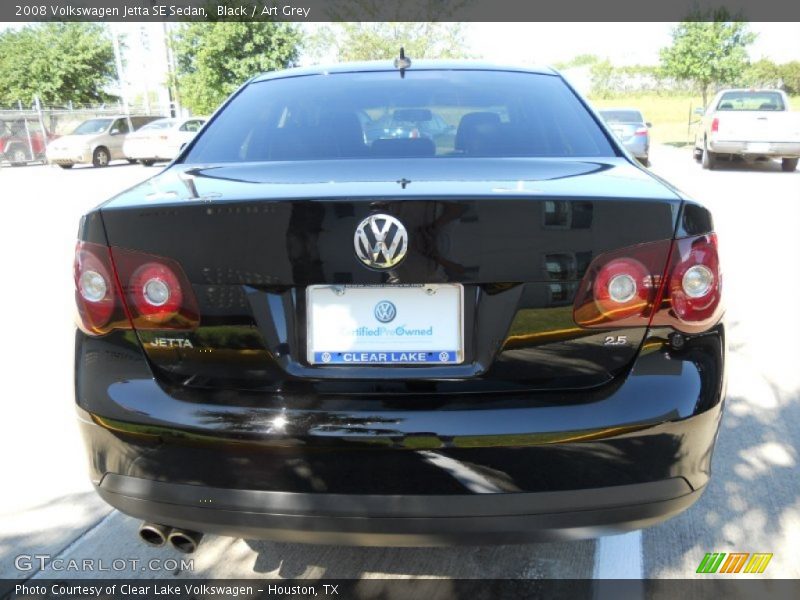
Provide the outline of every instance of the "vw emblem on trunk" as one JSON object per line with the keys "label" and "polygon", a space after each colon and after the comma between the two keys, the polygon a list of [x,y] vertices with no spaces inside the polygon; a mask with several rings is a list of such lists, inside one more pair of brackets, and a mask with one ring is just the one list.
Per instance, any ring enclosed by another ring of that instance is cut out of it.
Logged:
{"label": "vw emblem on trunk", "polygon": [[382,323],[390,323],[395,317],[397,312],[395,306],[392,302],[384,300],[379,302],[374,309],[374,315],[377,320]]}
{"label": "vw emblem on trunk", "polygon": [[362,263],[371,268],[386,269],[396,266],[405,258],[408,246],[408,233],[402,223],[397,219],[389,215],[381,214],[374,214],[361,221],[356,230],[354,238],[355,251]]}

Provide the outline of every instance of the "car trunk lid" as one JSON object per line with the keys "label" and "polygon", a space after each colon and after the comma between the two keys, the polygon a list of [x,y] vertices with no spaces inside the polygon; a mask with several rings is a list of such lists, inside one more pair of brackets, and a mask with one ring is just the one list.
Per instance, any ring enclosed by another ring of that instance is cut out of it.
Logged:
{"label": "car trunk lid", "polygon": [[[102,213],[110,246],[171,258],[182,266],[197,298],[201,319],[199,328],[191,332],[141,331],[137,333],[160,379],[176,385],[257,389],[283,393],[435,393],[592,387],[606,383],[625,371],[639,350],[645,327],[597,330],[577,327],[571,308],[582,277],[592,261],[601,254],[672,237],[681,200],[671,190],[622,159],[567,161],[552,159],[470,160],[460,159],[370,161],[368,170],[357,160],[174,168],[103,205]],[[308,364],[308,286],[427,285],[457,285],[463,292],[463,355],[457,364],[348,366]],[[353,242],[359,223],[374,214],[391,215],[408,231],[408,255],[397,267],[387,270],[369,269],[359,260]],[[668,244],[659,260],[666,265]]]}

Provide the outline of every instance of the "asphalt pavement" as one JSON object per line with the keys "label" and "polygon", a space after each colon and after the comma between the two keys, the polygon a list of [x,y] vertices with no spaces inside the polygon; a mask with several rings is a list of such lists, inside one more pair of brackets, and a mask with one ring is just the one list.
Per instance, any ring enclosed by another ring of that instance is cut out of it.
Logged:
{"label": "asphalt pavement", "polygon": [[[652,170],[713,209],[722,252],[730,349],[727,409],[713,461],[714,477],[702,499],[687,512],[659,526],[625,535],[577,542],[485,547],[429,548],[356,548],[277,543],[208,536],[187,565],[185,556],[168,549],[151,549],[137,541],[138,522],[107,507],[92,491],[72,406],[73,304],[71,265],[79,216],[108,197],[156,173],[159,169],[121,164],[102,169],[78,168],[68,171],[48,166],[0,168],[0,207],[4,225],[0,243],[3,281],[0,306],[3,323],[4,433],[0,438],[4,494],[0,494],[0,578],[83,577],[278,577],[293,578],[410,577],[583,578],[692,577],[705,552],[769,552],[775,554],[763,577],[800,578],[800,479],[797,475],[800,434],[800,323],[794,311],[800,292],[797,263],[800,258],[800,172],[782,173],[777,163],[734,164],[713,172],[703,171],[687,150],[660,146],[652,149]],[[52,561],[64,569],[71,559],[94,561],[92,569],[55,571]]]}

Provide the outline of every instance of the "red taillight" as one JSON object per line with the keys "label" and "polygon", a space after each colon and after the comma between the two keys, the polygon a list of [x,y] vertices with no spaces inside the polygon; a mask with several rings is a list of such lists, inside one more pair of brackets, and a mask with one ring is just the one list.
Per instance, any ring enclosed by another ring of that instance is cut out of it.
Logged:
{"label": "red taillight", "polygon": [[717,133],[719,129],[719,118],[714,118],[712,121],[711,128],[711,132],[713,133]]}
{"label": "red taillight", "polygon": [[86,242],[78,242],[75,255],[74,277],[80,328],[87,333],[100,336],[114,329],[130,329],[132,324],[135,329],[194,329],[199,323],[198,308],[188,280],[179,265],[173,260],[142,253]]}
{"label": "red taillight", "polygon": [[667,325],[688,333],[696,333],[707,329],[719,321],[723,310],[722,301],[722,275],[719,262],[716,234],[712,233],[700,236],[675,240],[668,269],[669,276],[665,282],[661,304],[652,321],[652,325]]}
{"label": "red taillight", "polygon": [[134,328],[139,330],[152,329],[193,329],[199,324],[199,311],[189,282],[178,263],[170,259],[118,248],[112,248],[112,256]]}
{"label": "red taillight", "polygon": [[574,317],[577,324],[586,327],[631,326],[647,326],[657,297],[662,276],[663,266],[667,260],[671,243],[668,239],[623,249],[598,256],[590,265],[579,287],[575,302]]}
{"label": "red taillight", "polygon": [[119,292],[108,247],[88,242],[79,241],[76,246],[73,272],[75,287],[75,295],[79,318],[77,324],[88,334],[101,335],[115,328],[129,328],[130,326]]}
{"label": "red taillight", "polygon": [[666,325],[687,333],[704,331],[717,322],[721,315],[721,274],[718,257],[716,235],[712,233],[702,236],[644,244],[600,255],[591,263],[579,288],[574,307],[574,319],[578,325],[591,328],[605,328],[629,326]]}
{"label": "red taillight", "polygon": [[643,127],[636,129],[636,130],[634,134],[636,136],[644,136],[648,135],[649,131],[647,127]]}

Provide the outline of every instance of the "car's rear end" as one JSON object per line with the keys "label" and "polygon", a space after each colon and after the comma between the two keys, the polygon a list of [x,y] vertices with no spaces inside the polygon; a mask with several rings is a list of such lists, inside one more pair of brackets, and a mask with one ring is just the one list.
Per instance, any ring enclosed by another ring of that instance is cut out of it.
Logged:
{"label": "car's rear end", "polygon": [[179,123],[177,119],[166,118],[153,121],[143,126],[137,130],[127,135],[123,144],[123,153],[129,160],[137,160],[149,165],[156,160],[170,159],[174,157],[169,148],[170,140],[174,137],[176,128]]}
{"label": "car's rear end", "polygon": [[607,123],[609,128],[631,154],[645,165],[649,165],[650,137],[649,125],[645,120],[641,112],[635,109],[620,108],[599,109],[601,115]]}
{"label": "car's rear end", "polygon": [[[301,541],[409,545],[582,537],[646,526],[678,513],[695,501],[706,484],[724,396],[724,338],[716,241],[708,212],[628,162],[567,85],[553,73],[492,71],[478,68],[420,68],[404,72],[375,67],[357,72],[293,73],[251,83],[223,109],[168,171],[86,215],[81,226],[74,273],[81,328],[76,337],[76,398],[96,489],[112,506],[151,523],[162,540],[166,528]],[[430,110],[456,126],[455,144],[431,146],[427,138],[365,141],[356,110],[374,117],[396,107]]]}
{"label": "car's rear end", "polygon": [[723,93],[720,97],[715,112],[711,115],[707,137],[707,150],[719,156],[739,156],[751,159],[763,157],[793,159],[800,157],[800,113],[791,111],[788,99],[783,92],[775,90],[732,90]]}

